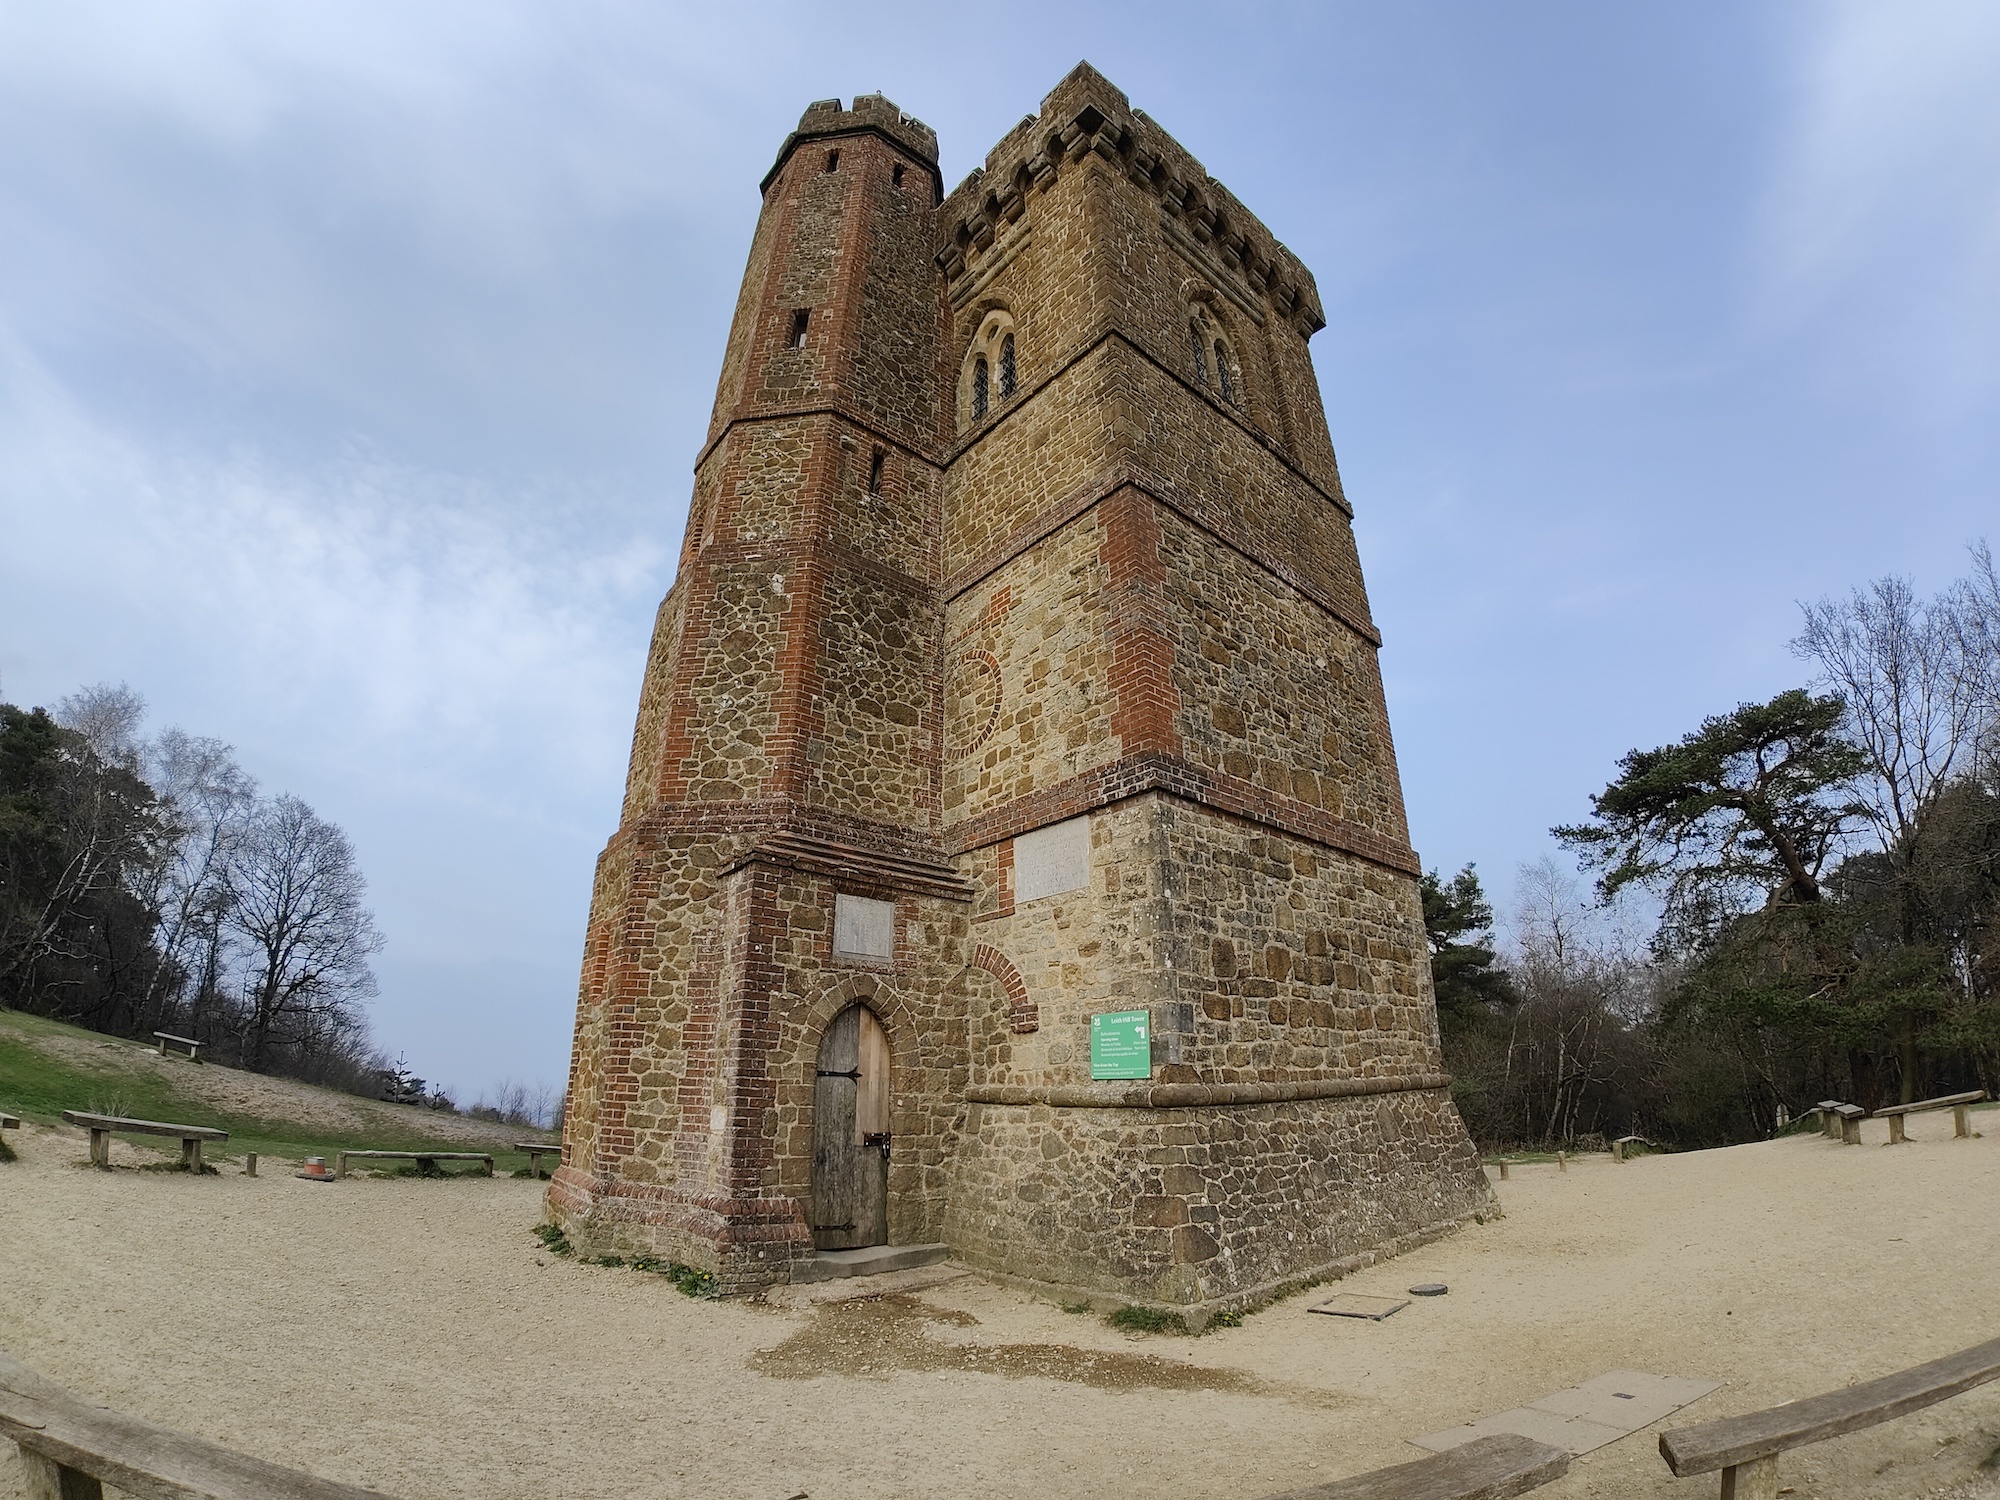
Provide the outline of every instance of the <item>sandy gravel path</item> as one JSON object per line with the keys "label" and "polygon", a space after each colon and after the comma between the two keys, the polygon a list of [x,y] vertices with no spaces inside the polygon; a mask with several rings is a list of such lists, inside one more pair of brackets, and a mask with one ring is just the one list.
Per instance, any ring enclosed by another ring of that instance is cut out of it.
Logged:
{"label": "sandy gravel path", "polygon": [[[362,1180],[326,1188],[284,1177],[85,1170],[80,1137],[30,1129],[0,1179],[6,1270],[0,1298],[0,1348],[90,1397],[261,1455],[412,1500],[671,1497],[1252,1497],[1418,1456],[1406,1438],[1506,1408],[1620,1366],[1725,1382],[1673,1422],[1708,1419],[1827,1389],[2000,1335],[2000,1113],[1980,1113],[1985,1139],[1950,1141],[1949,1118],[1921,1117],[1912,1146],[1844,1148],[1813,1137],[1682,1156],[1516,1169],[1500,1190],[1507,1217],[1349,1279],[1350,1289],[1389,1292],[1432,1278],[1452,1287],[1378,1325],[1308,1316],[1300,1296],[1206,1339],[1136,1338],[967,1276],[863,1302],[788,1295],[765,1305],[690,1301],[661,1276],[563,1262],[535,1246],[540,1194],[526,1179]],[[1801,1500],[2000,1495],[2000,1475],[1978,1467],[2000,1444],[2000,1382],[1912,1417],[1789,1457],[1780,1478]],[[1581,1460],[1549,1497],[1713,1496],[1714,1479],[1673,1481],[1647,1429]],[[22,1493],[12,1454],[0,1459],[0,1497]]]}

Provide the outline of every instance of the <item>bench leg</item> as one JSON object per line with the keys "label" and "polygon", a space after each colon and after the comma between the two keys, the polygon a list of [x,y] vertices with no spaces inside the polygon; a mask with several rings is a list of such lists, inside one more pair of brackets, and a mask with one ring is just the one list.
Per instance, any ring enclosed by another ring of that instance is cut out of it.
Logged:
{"label": "bench leg", "polygon": [[493,1176],[494,1168],[494,1164],[493,1159],[489,1156],[483,1161],[483,1174],[489,1177]]}
{"label": "bench leg", "polygon": [[1498,1163],[1500,1181],[1505,1181],[1509,1180],[1509,1163],[1503,1160]]}
{"label": "bench leg", "polygon": [[245,1175],[252,1177],[257,1176],[258,1152],[245,1152]]}
{"label": "bench leg", "polygon": [[1907,1142],[1904,1117],[1900,1115],[1890,1115],[1889,1120],[1889,1145]]}
{"label": "bench leg", "polygon": [[61,1465],[46,1456],[23,1447],[18,1450],[25,1479],[27,1500],[103,1500],[102,1486],[98,1479],[84,1472]]}
{"label": "bench leg", "polygon": [[1614,1163],[1624,1163],[1626,1146],[1620,1142],[1614,1142],[1612,1146],[1612,1154]]}
{"label": "bench leg", "polygon": [[1842,1144],[1862,1145],[1859,1121],[1851,1119],[1843,1119],[1841,1123],[1841,1133]]}
{"label": "bench leg", "polygon": [[1776,1464],[1776,1455],[1767,1455],[1735,1466],[1724,1468],[1721,1472],[1720,1492],[1721,1500],[1775,1500],[1778,1494]]}
{"label": "bench leg", "polygon": [[1953,1110],[1954,1126],[1954,1138],[1967,1138],[1971,1136],[1968,1107],[1964,1106],[1955,1106]]}
{"label": "bench leg", "polygon": [[96,1166],[106,1168],[110,1166],[108,1156],[110,1137],[108,1131],[92,1128],[90,1132],[90,1161]]}
{"label": "bench leg", "polygon": [[345,1178],[347,1155],[344,1151],[337,1154],[335,1177],[337,1181]]}

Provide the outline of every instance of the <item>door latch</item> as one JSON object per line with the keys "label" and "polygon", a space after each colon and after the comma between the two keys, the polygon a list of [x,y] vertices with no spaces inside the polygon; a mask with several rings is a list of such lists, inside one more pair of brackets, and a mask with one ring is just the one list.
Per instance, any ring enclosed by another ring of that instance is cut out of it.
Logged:
{"label": "door latch", "polygon": [[891,1152],[891,1132],[868,1132],[863,1134],[862,1143],[864,1147],[872,1146],[879,1149],[885,1161],[889,1159]]}

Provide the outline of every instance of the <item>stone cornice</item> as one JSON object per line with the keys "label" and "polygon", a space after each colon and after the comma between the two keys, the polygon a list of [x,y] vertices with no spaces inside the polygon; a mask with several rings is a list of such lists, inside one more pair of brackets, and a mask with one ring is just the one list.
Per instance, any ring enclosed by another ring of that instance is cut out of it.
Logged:
{"label": "stone cornice", "polygon": [[944,835],[949,852],[957,856],[1149,792],[1156,792],[1312,842],[1407,876],[1419,877],[1422,866],[1408,844],[1290,796],[1275,793],[1244,779],[1203,768],[1178,755],[1151,751],[1129,756],[1012,799],[1001,806],[946,827]]}
{"label": "stone cornice", "polygon": [[1127,485],[1136,489],[1311,601],[1378,650],[1382,639],[1371,621],[1352,612],[1283,559],[1266,553],[1230,531],[1225,518],[1215,514],[1211,506],[1181,497],[1164,477],[1128,461],[1078,487],[1066,498],[1038,514],[978,558],[948,575],[941,592],[948,604]]}
{"label": "stone cornice", "polygon": [[1338,509],[1351,522],[1354,511],[1342,494],[1331,490],[1297,464],[1279,441],[1261,429],[1238,409],[1160,358],[1116,324],[1106,323],[1098,326],[1046,373],[1021,389],[1013,398],[943,448],[941,458],[946,469],[1000,427],[1023,412],[1063,374],[1073,368],[1109,341],[1116,341],[1232,423],[1292,475]]}
{"label": "stone cornice", "polygon": [[884,430],[873,418],[846,401],[820,401],[755,409],[741,406],[727,418],[700,450],[693,466],[697,472],[716,448],[736,427],[801,417],[827,416],[841,420],[930,467],[942,469],[944,462],[941,450],[935,447],[925,447]]}
{"label": "stone cornice", "polygon": [[1451,1076],[1442,1073],[1371,1077],[1212,1084],[1176,1083],[1058,1085],[1052,1086],[972,1085],[964,1093],[968,1103],[1010,1106],[1044,1105],[1059,1108],[1109,1108],[1150,1109],[1244,1107],[1326,1099],[1366,1097],[1398,1093],[1448,1090]]}

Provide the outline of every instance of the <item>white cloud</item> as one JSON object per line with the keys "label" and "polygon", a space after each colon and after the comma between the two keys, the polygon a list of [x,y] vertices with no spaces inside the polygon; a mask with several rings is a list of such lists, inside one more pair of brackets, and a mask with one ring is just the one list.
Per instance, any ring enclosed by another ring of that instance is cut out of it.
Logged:
{"label": "white cloud", "polygon": [[1840,373],[1898,389],[1913,406],[1935,403],[1956,409],[1988,388],[2000,372],[2000,54],[2000,9],[1984,0],[1909,0],[1893,5],[1846,0],[1824,12],[1829,20],[1803,49],[1795,83],[1797,106],[1769,194],[1765,246],[1765,315],[1781,327],[1832,317],[1852,332],[1854,353],[1875,366]]}
{"label": "white cloud", "polygon": [[[13,645],[0,663],[41,686],[67,669],[84,678],[125,674],[156,697],[169,680],[197,684],[327,757],[358,758],[394,777],[401,766],[493,757],[492,776],[617,779],[641,644],[628,639],[632,618],[656,598],[672,562],[659,541],[577,495],[539,486],[499,494],[487,483],[414,470],[357,453],[325,473],[287,473],[247,452],[225,459],[161,456],[95,419],[16,340],[0,340],[0,564],[0,626]],[[66,616],[71,623],[53,637],[34,622]],[[39,660],[17,656],[28,641],[42,642]]]}

